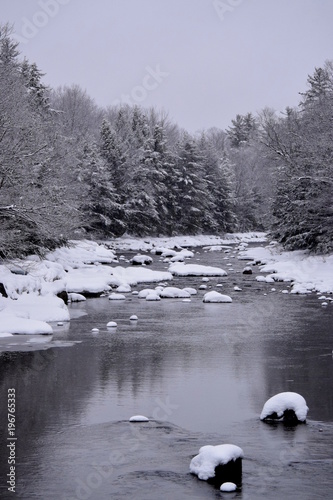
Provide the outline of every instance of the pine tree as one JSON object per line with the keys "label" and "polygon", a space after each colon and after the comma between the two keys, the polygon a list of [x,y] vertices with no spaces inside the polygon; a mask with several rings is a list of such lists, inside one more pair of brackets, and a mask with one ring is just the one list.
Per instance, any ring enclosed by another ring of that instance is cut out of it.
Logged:
{"label": "pine tree", "polygon": [[190,234],[196,234],[210,224],[213,207],[212,199],[208,191],[208,185],[205,176],[204,160],[195,142],[190,137],[185,135],[180,147],[177,165],[178,176],[176,188],[177,192],[177,205],[179,213],[179,219],[177,230]]}
{"label": "pine tree", "polygon": [[110,171],[108,163],[102,157],[96,144],[85,144],[83,151],[83,156],[79,166],[79,180],[85,187],[85,195],[82,201],[82,209],[86,216],[85,227],[88,230],[93,230],[103,236],[120,236],[126,231],[126,225],[124,219],[124,212],[117,193],[112,182],[112,175]]}
{"label": "pine tree", "polygon": [[207,183],[207,187],[208,193],[211,198],[212,206],[210,217],[210,221],[207,221],[205,229],[212,231],[230,231],[233,227],[235,223],[235,217],[233,213],[231,193],[231,166],[225,150],[220,158],[218,153],[210,140],[203,134],[200,139],[199,145],[201,153],[203,154],[203,160],[205,172],[204,176]]}

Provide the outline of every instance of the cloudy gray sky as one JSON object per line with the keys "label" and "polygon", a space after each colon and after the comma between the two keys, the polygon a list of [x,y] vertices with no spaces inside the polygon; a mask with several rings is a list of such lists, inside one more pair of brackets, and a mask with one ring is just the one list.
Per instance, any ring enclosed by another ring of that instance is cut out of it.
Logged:
{"label": "cloudy gray sky", "polygon": [[46,75],[44,81],[53,87],[78,83],[100,105],[108,105],[118,101],[136,103],[148,107],[153,105],[168,111],[171,118],[181,126],[192,132],[213,126],[226,128],[237,113],[256,112],[268,105],[280,111],[299,102],[299,91],[305,90],[307,75],[327,59],[333,59],[333,0],[0,0],[1,21],[13,23],[22,55],[35,62]]}

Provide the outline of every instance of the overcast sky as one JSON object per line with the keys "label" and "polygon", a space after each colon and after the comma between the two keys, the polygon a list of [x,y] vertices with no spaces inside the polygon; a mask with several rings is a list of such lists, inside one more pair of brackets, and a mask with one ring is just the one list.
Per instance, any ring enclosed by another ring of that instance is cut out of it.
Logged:
{"label": "overcast sky", "polygon": [[0,0],[1,21],[13,23],[22,54],[46,73],[43,81],[53,87],[78,83],[100,105],[106,106],[118,101],[134,103],[149,107],[153,105],[168,111],[170,118],[191,132],[210,127],[226,128],[237,113],[256,112],[268,105],[279,111],[298,104],[299,98],[298,92],[305,90],[307,76],[327,59],[333,59],[333,0]]}

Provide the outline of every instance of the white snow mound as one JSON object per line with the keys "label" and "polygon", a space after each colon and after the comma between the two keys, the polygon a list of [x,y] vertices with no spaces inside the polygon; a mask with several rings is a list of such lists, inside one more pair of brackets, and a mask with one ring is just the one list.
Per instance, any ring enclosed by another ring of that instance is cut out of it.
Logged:
{"label": "white snow mound", "polygon": [[149,419],[146,417],[142,415],[134,415],[136,416],[132,416],[129,420],[131,422],[149,422]]}
{"label": "white snow mound", "polygon": [[169,266],[169,271],[172,275],[179,276],[227,276],[227,272],[220,268],[195,264],[174,263]]}
{"label": "white snow mound", "polygon": [[220,293],[215,291],[212,291],[208,292],[204,295],[203,302],[208,303],[231,303],[232,301],[231,297]]}
{"label": "white snow mound", "polygon": [[239,458],[243,458],[244,456],[243,450],[238,446],[230,444],[216,445],[218,446],[207,445],[200,448],[199,453],[191,460],[190,467],[190,472],[197,475],[199,479],[206,480],[215,476],[215,467],[226,464],[231,461],[235,461]]}
{"label": "white snow mound", "polygon": [[17,317],[4,314],[1,316],[0,329],[0,333],[25,334],[31,335],[38,334],[52,334],[53,332],[52,327],[44,321],[22,318]]}
{"label": "white snow mound", "polygon": [[165,287],[160,293],[160,297],[163,298],[190,298],[191,294],[187,291],[176,287]]}
{"label": "white snow mound", "polygon": [[219,491],[228,492],[236,491],[237,487],[235,483],[230,482],[226,482],[222,484]]}
{"label": "white snow mound", "polygon": [[286,410],[293,410],[295,413],[298,420],[302,422],[306,420],[307,413],[309,409],[304,398],[300,394],[293,392],[282,392],[270,398],[265,404],[261,413],[260,417],[261,421],[267,418],[275,412],[280,419]]}

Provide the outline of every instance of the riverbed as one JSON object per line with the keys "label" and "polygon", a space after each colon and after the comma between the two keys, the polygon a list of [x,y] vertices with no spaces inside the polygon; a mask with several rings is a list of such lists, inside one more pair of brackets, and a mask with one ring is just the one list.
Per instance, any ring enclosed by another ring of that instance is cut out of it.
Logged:
{"label": "riverbed", "polygon": [[[305,296],[287,294],[288,284],[256,282],[259,266],[253,266],[252,276],[241,273],[247,262],[237,260],[237,253],[211,252],[199,248],[190,262],[225,268],[229,276],[210,278],[206,283],[199,277],[173,278],[172,286],[197,288],[198,292],[188,303],[178,299],[164,299],[158,302],[148,302],[128,293],[125,301],[111,301],[106,297],[89,299],[85,302],[70,305],[72,321],[62,326],[54,325],[54,348],[30,352],[6,352],[1,354],[1,419],[4,436],[7,422],[6,401],[8,388],[15,388],[17,437],[16,452],[16,497],[27,499],[134,499],[139,500],[229,498],[274,500],[328,498],[333,488],[333,337],[332,328],[333,304],[322,308],[315,293]],[[223,493],[189,473],[190,460],[204,444],[238,444],[244,451],[242,489],[233,493]],[[282,424],[268,425],[258,419],[266,399],[282,391],[294,391],[303,395],[309,407],[307,424],[289,428]],[[13,497],[7,492],[6,477],[8,466],[4,437],[1,446],[1,498]],[[231,296],[234,302],[222,304],[203,304],[203,295],[211,289]],[[129,417],[138,414],[146,415],[151,421],[138,424],[128,423]],[[167,270],[167,264],[155,256],[152,269]],[[107,329],[108,321],[117,321],[117,329]],[[148,285],[139,285],[132,289],[141,290]],[[129,258],[135,253],[128,252],[124,257]],[[128,319],[135,314],[138,321]],[[198,290],[204,283],[206,290]]]}

